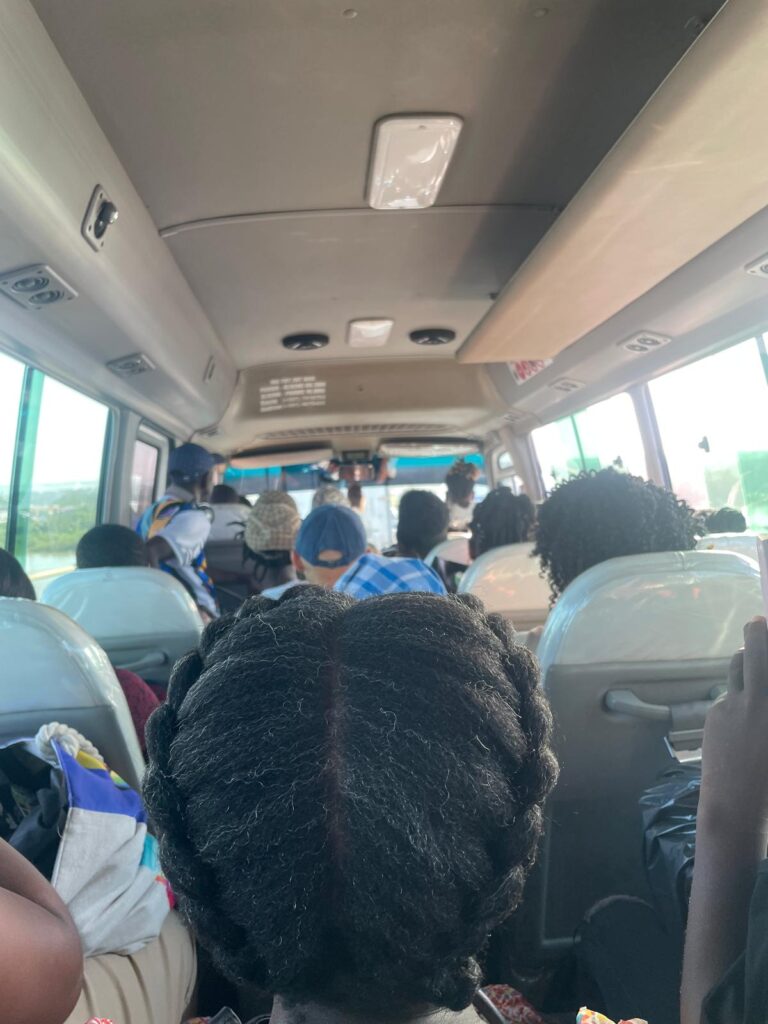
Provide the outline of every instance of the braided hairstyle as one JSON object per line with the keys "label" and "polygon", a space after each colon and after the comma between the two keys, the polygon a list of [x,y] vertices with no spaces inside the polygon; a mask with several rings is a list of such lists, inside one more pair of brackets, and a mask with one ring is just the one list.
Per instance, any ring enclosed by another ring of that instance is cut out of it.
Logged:
{"label": "braided hairstyle", "polygon": [[374,1016],[427,1003],[459,1010],[469,1004],[481,978],[476,956],[490,934],[518,905],[542,829],[542,804],[557,778],[557,765],[550,748],[551,718],[531,654],[514,643],[502,619],[485,615],[477,599],[403,593],[356,602],[344,595],[308,586],[291,590],[277,602],[251,597],[236,616],[220,618],[206,629],[199,647],[175,665],[166,703],[153,714],[146,731],[150,761],[143,793],[159,838],[162,862],[184,913],[220,968],[234,980],[254,984],[294,1002],[317,1001]]}
{"label": "braided hairstyle", "polygon": [[557,485],[539,509],[534,555],[539,557],[543,569],[548,577],[554,599],[579,575],[591,567],[611,558],[650,552],[689,550],[695,548],[697,524],[693,510],[671,492],[641,478],[608,468],[599,471],[582,473]]}
{"label": "braided hairstyle", "polygon": [[508,487],[499,486],[489,492],[485,499],[476,506],[470,526],[471,533],[470,552],[474,559],[485,552],[501,546],[527,541],[536,517],[535,506],[528,495],[515,495]]}

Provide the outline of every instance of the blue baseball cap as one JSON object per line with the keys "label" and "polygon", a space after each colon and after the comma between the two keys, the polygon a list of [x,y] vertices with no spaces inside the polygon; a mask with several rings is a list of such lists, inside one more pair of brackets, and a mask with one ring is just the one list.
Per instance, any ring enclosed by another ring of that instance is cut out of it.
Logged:
{"label": "blue baseball cap", "polygon": [[178,474],[190,480],[196,480],[201,478],[212,470],[218,463],[220,459],[196,443],[184,443],[170,452],[168,460],[168,471]]}
{"label": "blue baseball cap", "polygon": [[[337,568],[349,565],[354,562],[365,552],[367,545],[365,530],[360,516],[350,508],[337,504],[325,504],[313,510],[304,521],[297,535],[294,547],[299,556],[311,565],[326,568]],[[323,559],[322,554],[339,551],[339,557],[332,559]]]}

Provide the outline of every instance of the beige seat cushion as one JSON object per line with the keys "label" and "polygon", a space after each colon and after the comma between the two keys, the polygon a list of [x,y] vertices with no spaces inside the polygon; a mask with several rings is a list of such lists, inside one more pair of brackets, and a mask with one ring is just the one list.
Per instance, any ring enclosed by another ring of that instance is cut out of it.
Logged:
{"label": "beige seat cushion", "polygon": [[84,988],[76,1007],[65,1024],[84,1024],[93,1016],[110,1018],[116,1024],[179,1024],[191,1004],[197,976],[197,961],[194,940],[177,913],[170,913],[159,938],[132,956],[108,954],[86,960]]}

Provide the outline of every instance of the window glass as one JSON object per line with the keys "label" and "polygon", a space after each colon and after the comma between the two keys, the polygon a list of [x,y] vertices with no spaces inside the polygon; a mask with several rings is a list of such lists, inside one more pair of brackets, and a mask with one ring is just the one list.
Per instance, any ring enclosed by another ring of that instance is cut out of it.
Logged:
{"label": "window glass", "polygon": [[0,352],[0,545],[4,546],[6,542],[9,503],[14,459],[19,407],[21,398],[25,368],[23,364]]}
{"label": "window glass", "polygon": [[508,451],[504,451],[499,454],[497,462],[498,468],[502,470],[512,469],[514,465],[513,455]]}
{"label": "window glass", "polygon": [[[31,421],[36,419],[36,438],[33,452],[29,453],[31,472],[20,493],[19,516],[15,552],[31,576],[44,584],[52,577],[74,566],[76,545],[81,536],[97,522],[100,481],[109,411],[106,406],[48,377],[44,377],[37,392],[39,405],[27,411]],[[28,434],[30,446],[35,433],[32,429]]]}
{"label": "window glass", "polygon": [[135,443],[131,475],[130,507],[132,518],[134,522],[154,500],[159,458],[159,452],[158,448],[138,438]]}
{"label": "window glass", "polygon": [[541,471],[545,489],[548,493],[560,481],[578,473],[582,470],[582,460],[577,436],[572,416],[544,426],[533,431],[531,436]]}
{"label": "window glass", "polygon": [[633,403],[629,395],[621,393],[577,413],[574,418],[582,452],[585,470],[613,467],[646,478],[647,470],[642,439]]}
{"label": "window glass", "polygon": [[697,509],[716,508],[728,505],[742,510],[752,528],[765,528],[768,524],[768,389],[758,341],[752,339],[665,375],[649,385],[672,483],[674,490]]}

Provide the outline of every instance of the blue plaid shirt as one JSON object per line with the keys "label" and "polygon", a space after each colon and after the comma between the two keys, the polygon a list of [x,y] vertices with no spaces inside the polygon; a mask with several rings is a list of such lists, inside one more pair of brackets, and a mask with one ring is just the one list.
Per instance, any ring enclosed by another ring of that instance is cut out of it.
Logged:
{"label": "blue plaid shirt", "polygon": [[447,594],[446,589],[438,574],[419,559],[409,558],[390,558],[373,554],[364,554],[339,578],[334,587],[336,591],[342,592],[359,599],[386,594],[405,592],[426,592],[442,595]]}

